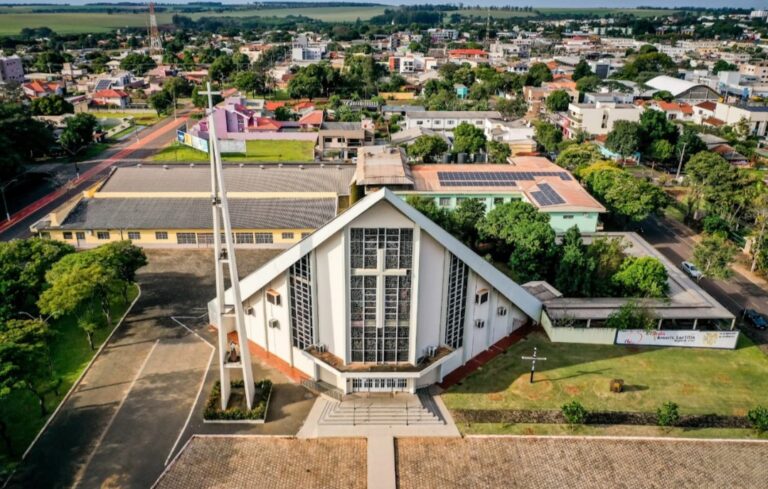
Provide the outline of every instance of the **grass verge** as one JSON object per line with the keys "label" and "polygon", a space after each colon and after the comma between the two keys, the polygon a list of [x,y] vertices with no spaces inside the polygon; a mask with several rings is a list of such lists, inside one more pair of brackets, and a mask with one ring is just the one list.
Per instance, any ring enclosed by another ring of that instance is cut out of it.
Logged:
{"label": "grass verge", "polygon": [[571,426],[564,424],[522,424],[476,423],[470,425],[460,423],[456,425],[464,435],[541,435],[564,436],[624,436],[697,438],[768,439],[768,433],[758,434],[755,430],[745,429],[707,428],[665,428],[654,426],[615,425],[607,426],[583,425]]}
{"label": "grass verge", "polygon": [[[247,141],[246,155],[232,154],[222,154],[223,160],[227,162],[250,163],[277,162],[311,162],[314,158],[314,143],[310,141]],[[162,163],[177,162],[208,162],[209,158],[206,153],[174,142],[153,155],[152,161]]]}
{"label": "grass verge", "polygon": [[[559,410],[563,404],[576,399],[591,411],[615,411],[654,412],[663,402],[672,401],[679,405],[681,414],[714,414],[743,416],[757,405],[768,406],[768,358],[743,334],[735,350],[639,347],[553,343],[543,333],[535,332],[443,394],[448,409],[540,409]],[[528,383],[529,362],[522,361],[520,357],[531,353],[535,345],[540,356],[548,359],[537,364],[536,383]],[[609,392],[609,381],[616,378],[625,380],[626,391],[619,394]]]}
{"label": "grass verge", "polygon": [[[53,378],[62,380],[57,392],[49,392],[46,396],[46,407],[49,414],[41,418],[37,400],[33,395],[25,391],[16,391],[0,405],[0,416],[8,423],[8,431],[13,443],[14,453],[10,454],[6,451],[4,446],[0,447],[0,457],[16,461],[26,449],[93,357],[95,353],[112,331],[104,322],[94,335],[94,350],[90,349],[84,332],[78,326],[75,318],[68,316],[60,319],[52,324],[52,329],[56,332],[51,343],[53,370]],[[124,303],[121,297],[116,297],[112,304],[112,313],[113,321],[119,320],[138,294],[138,287],[134,285],[129,291],[128,302]]]}

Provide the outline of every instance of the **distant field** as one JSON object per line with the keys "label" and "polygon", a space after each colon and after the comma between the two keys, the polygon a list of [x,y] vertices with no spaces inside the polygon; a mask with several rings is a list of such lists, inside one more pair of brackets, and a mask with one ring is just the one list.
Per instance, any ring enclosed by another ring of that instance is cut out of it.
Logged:
{"label": "distant field", "polygon": [[[148,27],[148,15],[144,13],[119,13],[115,14],[83,12],[71,13],[30,13],[28,8],[0,8],[0,35],[16,35],[24,28],[48,27],[60,34],[73,34],[87,32],[108,32],[114,29],[130,27]],[[184,14],[194,19],[205,17],[222,17],[226,16],[243,17],[257,16],[262,17],[286,17],[292,15],[300,15],[324,21],[355,21],[356,19],[367,20],[384,12],[384,7],[373,6],[369,7],[330,7],[279,9],[254,9],[217,12],[203,12]],[[158,23],[163,24],[170,24],[174,12],[158,13]]]}
{"label": "distant field", "polygon": [[[544,14],[566,14],[579,15],[594,14],[602,16],[607,14],[624,13],[631,13],[638,17],[651,17],[661,15],[670,15],[675,12],[671,10],[655,9],[620,9],[598,8],[537,8],[535,10]],[[536,12],[510,11],[500,10],[491,10],[491,17],[498,18],[531,17],[537,15]],[[488,9],[477,8],[464,10],[458,12],[464,16],[474,16],[485,17],[488,13]]]}

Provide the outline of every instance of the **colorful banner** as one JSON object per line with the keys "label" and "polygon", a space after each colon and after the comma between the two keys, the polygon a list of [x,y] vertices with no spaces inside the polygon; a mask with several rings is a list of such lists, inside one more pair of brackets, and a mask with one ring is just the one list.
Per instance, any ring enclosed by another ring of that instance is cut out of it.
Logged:
{"label": "colorful banner", "polygon": [[177,130],[177,139],[179,143],[186,145],[203,152],[208,153],[208,140],[194,136],[181,130]]}
{"label": "colorful banner", "polygon": [[648,331],[642,330],[619,330],[616,337],[616,344],[629,345],[664,346],[735,349],[739,334],[739,330],[723,331],[677,330],[673,331],[657,330]]}

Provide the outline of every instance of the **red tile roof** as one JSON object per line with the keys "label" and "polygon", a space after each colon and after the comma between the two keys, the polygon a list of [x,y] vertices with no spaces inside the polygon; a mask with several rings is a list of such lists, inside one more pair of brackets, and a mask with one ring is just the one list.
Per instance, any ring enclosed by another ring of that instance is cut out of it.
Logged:
{"label": "red tile roof", "polygon": [[705,110],[712,111],[714,111],[715,110],[717,105],[715,102],[710,101],[706,101],[698,104],[695,106],[703,109]]}
{"label": "red tile roof", "polygon": [[689,104],[685,103],[670,102],[666,102],[662,100],[655,101],[659,108],[666,112],[681,112],[689,115],[693,113],[693,109]]}
{"label": "red tile roof", "polygon": [[318,125],[323,124],[324,114],[322,110],[314,110],[301,118],[298,122],[302,125]]}
{"label": "red tile roof", "polygon": [[264,106],[266,110],[271,111],[273,111],[280,107],[286,106],[288,102],[284,101],[266,101]]}
{"label": "red tile roof", "polygon": [[94,98],[123,98],[128,97],[127,93],[121,90],[111,89],[104,89],[106,90],[101,90],[93,93],[92,96]]}
{"label": "red tile roof", "polygon": [[463,48],[465,49],[456,49],[449,51],[449,56],[487,56],[488,53],[481,49],[469,49]]}

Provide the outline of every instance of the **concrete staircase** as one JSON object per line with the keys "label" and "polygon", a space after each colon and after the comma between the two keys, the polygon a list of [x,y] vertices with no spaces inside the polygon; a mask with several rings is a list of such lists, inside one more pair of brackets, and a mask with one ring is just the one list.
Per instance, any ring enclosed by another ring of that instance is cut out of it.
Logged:
{"label": "concrete staircase", "polygon": [[[402,426],[444,425],[445,423],[439,410],[428,394],[413,395],[400,393],[393,396],[350,396],[340,402],[327,400],[319,419],[319,425],[353,426],[362,425]],[[429,402],[423,402],[428,398]]]}

